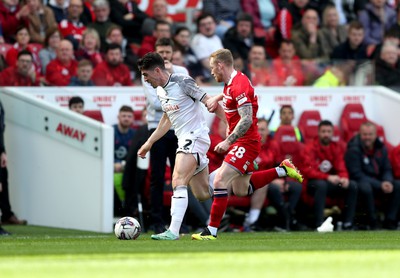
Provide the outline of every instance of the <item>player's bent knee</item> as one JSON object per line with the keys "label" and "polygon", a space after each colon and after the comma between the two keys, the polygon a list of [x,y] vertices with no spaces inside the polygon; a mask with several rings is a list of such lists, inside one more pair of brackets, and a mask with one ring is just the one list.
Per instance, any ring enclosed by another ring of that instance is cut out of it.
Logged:
{"label": "player's bent knee", "polygon": [[201,191],[203,192],[196,192],[192,191],[194,196],[197,197],[195,198],[202,202],[203,201],[205,201],[211,198],[210,194],[207,190],[207,192]]}
{"label": "player's bent knee", "polygon": [[248,188],[245,189],[245,190],[241,188],[240,189],[236,188],[233,189],[233,194],[236,196],[241,197],[248,196]]}

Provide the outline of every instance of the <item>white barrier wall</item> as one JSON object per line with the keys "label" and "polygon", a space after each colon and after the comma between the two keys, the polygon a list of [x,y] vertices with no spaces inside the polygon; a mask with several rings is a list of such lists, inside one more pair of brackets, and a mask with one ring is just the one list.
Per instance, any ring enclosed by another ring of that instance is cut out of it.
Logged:
{"label": "white barrier wall", "polygon": [[[259,114],[269,115],[273,109],[276,112],[271,123],[271,128],[276,127],[279,123],[279,108],[285,104],[292,105],[295,110],[295,122],[296,124],[302,111],[308,109],[316,109],[320,111],[323,118],[331,120],[334,124],[338,124],[343,107],[348,103],[359,103],[363,104],[367,117],[385,127],[386,136],[389,142],[395,145],[400,144],[400,131],[393,119],[400,118],[400,94],[391,90],[381,87],[352,87],[330,88],[298,87],[256,87],[256,91],[259,96]],[[73,95],[79,95],[85,99],[85,109],[101,109],[104,119],[107,124],[115,124],[117,120],[118,109],[123,105],[131,105],[134,110],[141,110],[145,105],[145,97],[142,91],[142,87],[137,87],[120,87],[116,88],[108,87],[65,87],[61,88],[49,87],[36,88],[34,87],[24,88],[24,90],[30,92],[38,97],[61,106],[67,107],[69,98]],[[204,91],[212,95],[221,93],[223,87],[203,87]],[[212,120],[213,115],[209,114],[209,121]]]}
{"label": "white barrier wall", "polygon": [[29,224],[56,227],[102,232],[112,232],[113,225],[113,129],[109,126],[95,121],[45,101],[39,99],[33,95],[24,93],[24,88],[2,88],[0,95],[6,114],[6,124],[5,141],[8,157],[9,185],[12,208],[20,217],[28,220]]}

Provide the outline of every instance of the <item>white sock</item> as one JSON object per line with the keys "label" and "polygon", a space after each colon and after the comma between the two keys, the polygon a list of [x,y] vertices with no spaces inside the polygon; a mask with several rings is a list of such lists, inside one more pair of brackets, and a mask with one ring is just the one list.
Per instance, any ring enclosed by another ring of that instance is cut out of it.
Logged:
{"label": "white sock", "polygon": [[279,177],[286,177],[287,175],[285,169],[282,169],[284,168],[277,166],[279,167],[275,167],[275,171],[276,170]]}
{"label": "white sock", "polygon": [[218,228],[210,226],[207,226],[207,227],[212,235],[215,236],[217,235]]}
{"label": "white sock", "polygon": [[169,228],[170,231],[174,234],[178,236],[181,225],[186,211],[188,206],[188,195],[187,186],[185,185],[180,185],[175,187],[173,194],[171,198],[171,222]]}
{"label": "white sock", "polygon": [[259,209],[250,209],[249,213],[248,213],[244,222],[245,225],[249,226],[257,221],[261,212],[261,210]]}

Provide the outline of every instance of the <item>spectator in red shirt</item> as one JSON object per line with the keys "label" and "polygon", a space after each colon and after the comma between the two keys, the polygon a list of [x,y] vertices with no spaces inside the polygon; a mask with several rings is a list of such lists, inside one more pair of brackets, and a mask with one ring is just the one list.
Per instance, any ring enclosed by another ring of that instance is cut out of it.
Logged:
{"label": "spectator in red shirt", "polygon": [[76,75],[78,62],[73,58],[73,47],[71,42],[67,40],[62,40],[60,43],[58,48],[56,52],[58,56],[48,64],[46,68],[46,80],[48,85],[55,86],[67,86],[70,82],[71,77]]}
{"label": "spectator in red shirt", "polygon": [[253,45],[249,51],[248,66],[248,70],[250,74],[250,80],[254,86],[267,86],[269,82],[269,73],[267,64],[265,48],[260,45]]}
{"label": "spectator in red shirt", "polygon": [[106,52],[104,61],[97,65],[94,71],[92,79],[96,86],[131,86],[132,84],[131,77],[129,69],[123,62],[121,46],[117,44],[109,44]]}
{"label": "spectator in red shirt", "polygon": [[171,27],[169,23],[165,21],[157,21],[155,25],[155,28],[152,36],[145,36],[143,40],[140,48],[138,52],[138,56],[141,57],[150,52],[154,52],[155,50],[155,43],[158,39],[163,38],[171,38]]}
{"label": "spectator in red shirt", "polygon": [[32,67],[33,59],[32,53],[27,50],[23,50],[19,52],[17,59],[16,66],[9,67],[4,70],[0,73],[0,86],[39,86],[40,82],[39,81],[39,76],[37,76],[35,71]]}
{"label": "spectator in red shirt", "polygon": [[67,39],[71,41],[74,47],[74,49],[78,49],[79,44],[82,39],[83,33],[87,27],[81,22],[80,17],[83,12],[83,4],[82,0],[70,0],[70,3],[68,7],[68,18],[63,20],[59,24],[59,28],[63,38]]}
{"label": "spectator in red shirt", "polygon": [[303,71],[300,59],[296,55],[295,47],[291,40],[284,40],[280,43],[279,52],[279,57],[273,60],[272,64],[272,68],[269,85],[272,86],[300,86],[304,85],[304,78]]}
{"label": "spectator in red shirt", "polygon": [[41,67],[40,60],[38,56],[38,51],[37,47],[29,44],[30,38],[29,31],[28,33],[28,28],[24,26],[19,26],[16,32],[16,43],[12,46],[14,47],[10,48],[6,54],[6,58],[5,59],[8,66],[16,66],[18,54],[21,50],[26,50],[30,51],[33,57],[33,64],[31,64],[31,65],[35,71],[39,74],[41,73]]}
{"label": "spectator in red shirt", "polygon": [[15,42],[14,36],[16,33],[18,26],[23,25],[28,27],[28,21],[27,17],[30,13],[28,5],[21,7],[18,0],[2,0],[0,3],[0,22],[2,26],[2,30],[4,39],[7,43],[11,43]]}
{"label": "spectator in red shirt", "polygon": [[307,187],[308,191],[313,194],[314,198],[315,222],[317,228],[324,222],[324,211],[327,196],[344,198],[345,202],[345,209],[343,217],[343,229],[352,229],[356,206],[357,196],[357,185],[354,181],[350,181],[344,160],[344,155],[340,147],[337,143],[332,141],[333,133],[333,125],[330,121],[324,120],[319,123],[318,130],[318,137],[306,145],[304,153],[308,154],[304,156],[305,162],[305,166],[303,170],[304,174],[309,180]]}

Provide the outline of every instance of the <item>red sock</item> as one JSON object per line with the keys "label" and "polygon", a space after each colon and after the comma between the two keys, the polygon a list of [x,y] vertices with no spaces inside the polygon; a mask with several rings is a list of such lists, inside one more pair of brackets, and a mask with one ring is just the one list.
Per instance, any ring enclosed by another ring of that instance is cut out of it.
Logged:
{"label": "red sock", "polygon": [[214,189],[214,198],[211,209],[210,216],[210,222],[209,226],[217,228],[219,227],[221,220],[227,208],[228,200],[228,198],[227,189]]}
{"label": "red sock", "polygon": [[279,177],[277,172],[275,168],[271,168],[271,169],[254,172],[251,177],[250,182],[252,186],[254,191],[258,189],[263,187],[271,182],[275,179]]}

